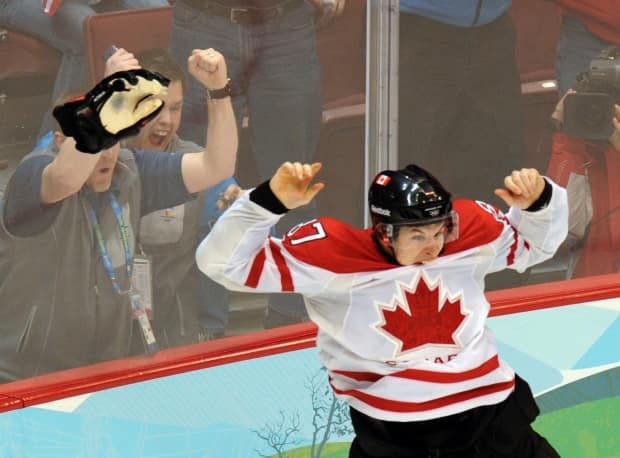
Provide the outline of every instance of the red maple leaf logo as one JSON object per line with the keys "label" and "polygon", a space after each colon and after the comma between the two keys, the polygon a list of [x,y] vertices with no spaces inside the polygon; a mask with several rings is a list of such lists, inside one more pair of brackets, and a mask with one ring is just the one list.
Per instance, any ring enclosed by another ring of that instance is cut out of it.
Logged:
{"label": "red maple leaf logo", "polygon": [[405,304],[401,304],[398,300],[394,300],[394,307],[380,305],[384,320],[378,325],[381,329],[401,342],[399,353],[403,353],[428,344],[443,345],[459,345],[454,338],[455,333],[464,321],[466,314],[461,312],[461,303],[460,298],[452,300],[446,298],[441,305],[439,299],[439,287],[438,283],[431,289],[422,275],[414,291],[407,288],[403,288]]}

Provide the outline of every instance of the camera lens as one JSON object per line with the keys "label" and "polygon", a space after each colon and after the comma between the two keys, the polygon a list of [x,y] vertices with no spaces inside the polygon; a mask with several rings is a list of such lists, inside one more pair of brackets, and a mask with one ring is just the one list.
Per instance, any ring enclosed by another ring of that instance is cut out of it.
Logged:
{"label": "camera lens", "polygon": [[613,106],[614,102],[611,95],[604,93],[585,93],[581,93],[569,94],[564,101],[564,131],[570,136],[577,138],[581,138],[597,140],[607,140],[613,131],[614,127],[612,121],[614,114]]}
{"label": "camera lens", "polygon": [[591,104],[588,106],[584,107],[582,118],[584,124],[590,127],[598,126],[606,122],[608,114],[606,109],[607,107],[597,103],[595,104]]}

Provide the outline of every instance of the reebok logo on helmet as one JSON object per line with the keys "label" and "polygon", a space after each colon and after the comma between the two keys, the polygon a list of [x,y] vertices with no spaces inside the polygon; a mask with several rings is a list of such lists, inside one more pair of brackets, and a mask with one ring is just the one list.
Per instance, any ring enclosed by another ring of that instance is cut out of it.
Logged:
{"label": "reebok logo on helmet", "polygon": [[430,217],[435,217],[439,215],[440,214],[443,207],[444,206],[435,206],[437,207],[432,207],[424,210]]}
{"label": "reebok logo on helmet", "polygon": [[371,205],[370,208],[373,213],[376,213],[385,216],[391,216],[391,211],[388,209],[381,208],[374,205]]}

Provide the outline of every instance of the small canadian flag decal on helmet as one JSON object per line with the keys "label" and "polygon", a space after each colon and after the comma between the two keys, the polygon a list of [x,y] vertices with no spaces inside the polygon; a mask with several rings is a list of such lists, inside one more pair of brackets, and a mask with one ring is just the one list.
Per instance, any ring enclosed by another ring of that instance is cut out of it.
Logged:
{"label": "small canadian flag decal on helmet", "polygon": [[375,183],[382,186],[385,186],[390,182],[391,178],[390,176],[383,174],[381,174],[376,178]]}

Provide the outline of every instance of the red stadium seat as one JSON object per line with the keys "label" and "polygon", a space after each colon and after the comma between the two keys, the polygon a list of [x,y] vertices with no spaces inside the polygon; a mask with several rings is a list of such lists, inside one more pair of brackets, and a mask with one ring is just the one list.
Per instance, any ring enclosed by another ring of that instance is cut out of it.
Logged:
{"label": "red stadium seat", "polygon": [[326,27],[318,30],[317,35],[317,50],[322,67],[323,93],[323,99],[325,104],[365,91],[365,55],[366,1],[360,0],[351,0],[346,2],[343,14]]}
{"label": "red stadium seat", "polygon": [[33,142],[41,120],[41,115],[48,107],[50,102],[49,98],[56,76],[60,60],[60,53],[56,50],[37,38],[12,30],[0,27],[0,96],[0,156],[7,156],[20,154],[30,148],[30,143]]}
{"label": "red stadium seat", "polygon": [[513,2],[509,11],[514,22],[516,30],[516,57],[522,82],[528,82],[555,78],[555,51],[559,36],[560,22],[560,12],[558,6],[552,2],[536,0],[521,0]]}
{"label": "red stadium seat", "polygon": [[106,50],[112,45],[124,48],[134,53],[153,48],[168,48],[170,43],[172,20],[172,8],[168,7],[125,10],[95,14],[87,18],[83,24],[85,50],[91,83],[94,84],[102,78],[105,63],[103,57]]}
{"label": "red stadium seat", "polygon": [[0,28],[0,60],[3,64],[0,68],[0,80],[11,78],[39,77],[46,76],[54,78],[59,64],[60,54],[58,51],[36,38],[16,31]]}
{"label": "red stadium seat", "polygon": [[317,178],[327,185],[317,196],[318,215],[336,217],[352,225],[362,227],[364,223],[364,198],[366,185],[364,178],[365,114],[364,97],[361,93],[357,98],[351,97],[350,102],[355,104],[344,106],[338,106],[324,111],[319,145],[315,156],[316,160],[323,163],[323,168]]}

